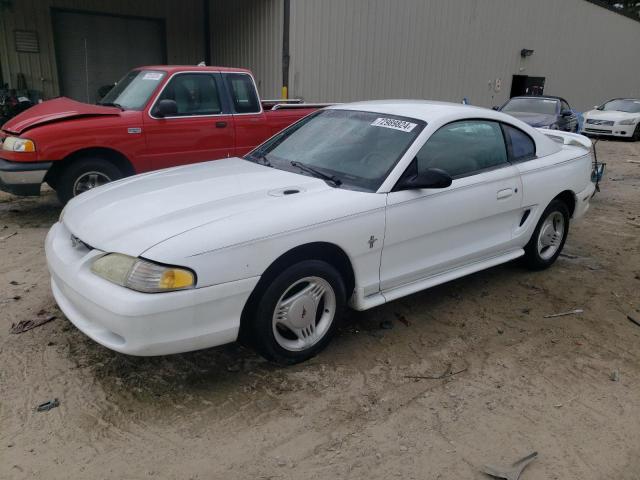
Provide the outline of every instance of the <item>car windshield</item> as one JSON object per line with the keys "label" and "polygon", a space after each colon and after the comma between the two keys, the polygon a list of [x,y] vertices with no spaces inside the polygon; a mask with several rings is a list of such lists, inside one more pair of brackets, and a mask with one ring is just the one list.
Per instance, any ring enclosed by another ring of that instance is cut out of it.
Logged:
{"label": "car windshield", "polygon": [[604,104],[600,109],[606,111],[618,111],[630,113],[640,113],[640,100],[636,99],[615,99],[617,100],[612,100]]}
{"label": "car windshield", "polygon": [[553,99],[537,98],[513,98],[507,102],[507,103],[502,109],[503,112],[522,112],[549,115],[555,115],[557,107],[558,101]]}
{"label": "car windshield", "polygon": [[116,106],[126,109],[137,110],[142,110],[146,104],[149,98],[166,74],[165,72],[152,70],[135,70],[126,74],[104,97],[98,104]]}
{"label": "car windshield", "polygon": [[426,123],[420,120],[392,115],[359,111],[330,109],[320,111],[303,119],[261,145],[244,158],[282,169],[333,180],[333,184],[366,191],[376,191],[401,157],[423,129]]}

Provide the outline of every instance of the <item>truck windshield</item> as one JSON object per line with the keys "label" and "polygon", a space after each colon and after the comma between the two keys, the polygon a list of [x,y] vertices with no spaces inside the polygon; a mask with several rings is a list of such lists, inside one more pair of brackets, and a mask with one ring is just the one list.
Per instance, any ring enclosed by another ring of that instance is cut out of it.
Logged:
{"label": "truck windshield", "polygon": [[555,115],[558,101],[553,99],[535,98],[512,98],[501,110],[504,112],[515,112],[534,113],[548,115]]}
{"label": "truck windshield", "polygon": [[149,98],[166,74],[165,72],[152,70],[135,70],[128,73],[119,81],[115,85],[98,104],[103,105],[110,105],[132,110],[142,110],[146,104]]}
{"label": "truck windshield", "polygon": [[277,168],[326,179],[331,177],[333,186],[340,185],[366,191],[376,191],[398,161],[414,141],[427,123],[421,120],[380,113],[346,110],[330,109],[320,111],[303,119],[272,138],[254,150],[245,158],[252,161]]}

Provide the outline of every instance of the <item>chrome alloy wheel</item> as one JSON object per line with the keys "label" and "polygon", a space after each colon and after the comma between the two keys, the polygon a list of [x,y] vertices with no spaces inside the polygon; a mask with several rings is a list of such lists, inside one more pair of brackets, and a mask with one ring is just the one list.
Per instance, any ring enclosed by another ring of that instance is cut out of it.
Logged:
{"label": "chrome alloy wheel", "polygon": [[75,196],[94,188],[103,185],[112,181],[105,173],[96,171],[91,171],[82,174],[78,177],[74,183],[73,188],[73,195]]}
{"label": "chrome alloy wheel", "polygon": [[544,260],[548,260],[553,257],[560,247],[564,236],[565,228],[565,223],[564,216],[559,211],[554,211],[549,214],[540,229],[537,241],[537,250],[540,257]]}
{"label": "chrome alloy wheel", "polygon": [[274,311],[272,323],[273,332],[276,342],[283,348],[290,351],[299,351],[307,349],[320,341],[329,330],[334,320],[336,311],[336,295],[331,285],[321,277],[309,276],[298,280],[288,287],[278,301]]}

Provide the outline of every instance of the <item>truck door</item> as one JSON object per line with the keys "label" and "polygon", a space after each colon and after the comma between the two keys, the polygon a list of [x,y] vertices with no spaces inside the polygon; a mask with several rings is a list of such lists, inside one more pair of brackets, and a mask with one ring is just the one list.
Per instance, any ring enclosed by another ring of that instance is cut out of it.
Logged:
{"label": "truck door", "polygon": [[275,132],[271,132],[257,92],[254,80],[248,73],[223,73],[224,83],[231,99],[235,128],[235,143],[234,156],[242,156],[271,136]]}
{"label": "truck door", "polygon": [[[173,75],[169,80],[148,110],[145,116],[144,132],[147,144],[147,150],[144,156],[149,169],[157,169],[229,157],[233,152],[235,141],[233,118],[229,111],[225,111],[221,98],[223,86],[220,74],[211,72],[181,72]],[[158,102],[166,99],[176,101],[177,114],[161,118],[157,108]]]}

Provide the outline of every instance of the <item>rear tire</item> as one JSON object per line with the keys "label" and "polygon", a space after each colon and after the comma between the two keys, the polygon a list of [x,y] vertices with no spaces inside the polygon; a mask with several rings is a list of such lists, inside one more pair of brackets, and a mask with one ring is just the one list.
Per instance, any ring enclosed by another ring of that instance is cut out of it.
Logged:
{"label": "rear tire", "polygon": [[548,268],[554,263],[561,252],[565,243],[569,229],[570,214],[567,205],[562,201],[558,199],[554,199],[547,207],[544,211],[528,243],[525,247],[525,253],[524,260],[526,265],[533,270],[540,270]]}
{"label": "rear tire", "polygon": [[59,200],[64,205],[72,198],[84,192],[107,183],[123,178],[123,172],[116,166],[108,160],[94,157],[90,157],[77,160],[68,165],[61,173],[57,179],[56,184],[56,189]]}
{"label": "rear tire", "polygon": [[301,362],[311,358],[325,348],[335,333],[346,303],[345,284],[338,270],[328,263],[318,260],[304,260],[285,269],[257,296],[257,302],[249,321],[247,332],[251,345],[266,359],[282,365],[289,365]]}

